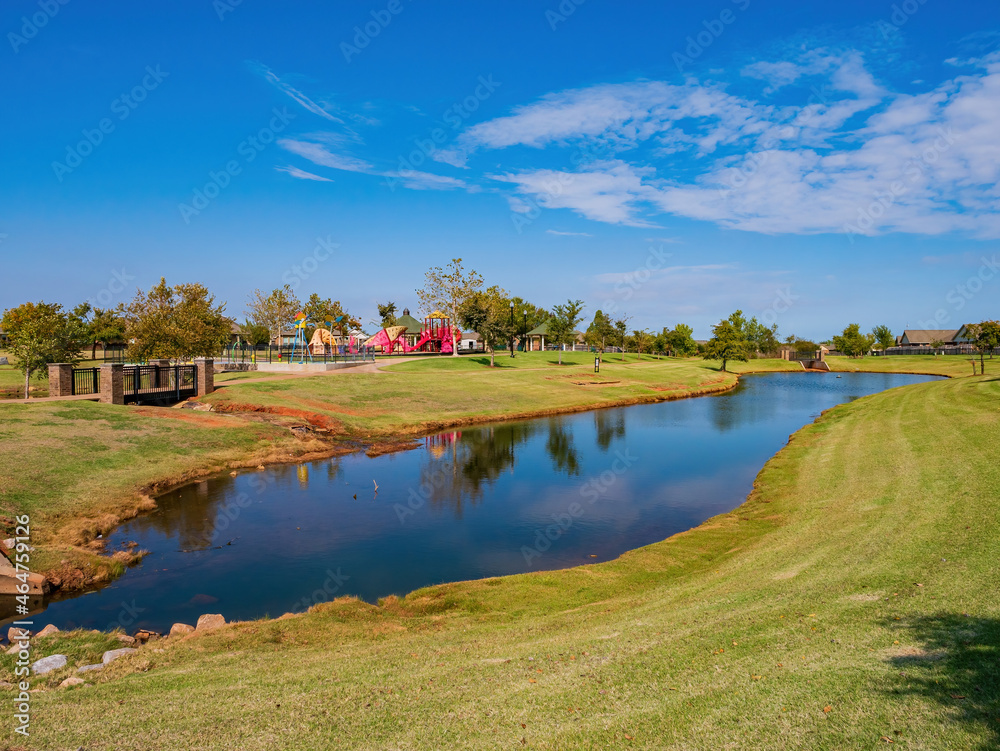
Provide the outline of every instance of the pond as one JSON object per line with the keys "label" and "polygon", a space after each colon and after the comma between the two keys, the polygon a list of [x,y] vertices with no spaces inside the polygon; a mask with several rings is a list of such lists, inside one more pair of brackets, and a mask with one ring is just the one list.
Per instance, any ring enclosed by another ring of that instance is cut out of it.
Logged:
{"label": "pond", "polygon": [[168,630],[173,622],[194,623],[203,612],[220,612],[230,621],[277,615],[347,594],[371,600],[433,584],[601,562],[690,528],[743,502],[763,464],[786,443],[789,435],[832,406],[893,387],[925,381],[933,377],[893,374],[782,373],[743,377],[737,390],[721,395],[481,426],[426,437],[412,450],[371,458],[362,454],[222,476],[185,486],[158,499],[158,509],[119,527],[108,537],[110,551],[134,542],[151,554],[117,581],[94,592],[52,601],[34,620],[36,630],[51,622],[63,629],[76,627]]}

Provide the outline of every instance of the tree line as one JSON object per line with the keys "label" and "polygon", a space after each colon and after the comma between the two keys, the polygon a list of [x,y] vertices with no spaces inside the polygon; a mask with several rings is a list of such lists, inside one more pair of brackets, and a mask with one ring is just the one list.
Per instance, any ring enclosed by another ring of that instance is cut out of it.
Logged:
{"label": "tree line", "polygon": [[[6,348],[25,377],[25,397],[33,374],[47,375],[47,365],[54,362],[79,363],[87,346],[95,360],[97,344],[126,343],[126,356],[135,362],[156,359],[184,360],[211,355],[230,342],[234,332],[243,343],[256,347],[280,340],[300,312],[305,314],[307,340],[319,326],[345,335],[362,327],[360,318],[345,309],[341,302],[313,293],[303,302],[288,285],[266,292],[256,288],[248,297],[245,321],[236,325],[204,285],[192,283],[169,286],[163,277],[149,292],[138,290],[130,303],[103,309],[83,303],[68,311],[59,304],[41,302],[24,304],[6,311],[0,323],[6,339]],[[571,299],[547,309],[514,295],[497,285],[487,286],[479,272],[464,267],[462,258],[454,258],[446,267],[431,266],[416,294],[425,312],[441,311],[459,326],[453,328],[453,355],[459,355],[458,328],[477,332],[494,366],[496,350],[511,348],[540,324],[547,324],[546,341],[560,348],[559,363],[563,346],[576,343],[585,308],[583,300]],[[612,317],[598,308],[582,336],[585,344],[601,354],[612,348],[639,354],[686,357],[697,355],[720,362],[723,371],[729,362],[774,354],[782,347],[776,323],[769,326],[738,310],[715,325],[708,343],[696,343],[691,327],[681,322],[658,333],[629,327],[631,317],[621,311]],[[828,343],[848,357],[862,357],[877,347],[886,350],[896,343],[890,327],[881,325],[866,334],[853,322]],[[984,372],[986,355],[1000,345],[1000,321],[985,321],[967,326],[973,347],[980,353],[980,373]],[[378,317],[370,323],[386,328],[395,324],[397,308],[394,302],[377,303]],[[791,335],[783,343],[799,352],[817,351],[820,344]]]}

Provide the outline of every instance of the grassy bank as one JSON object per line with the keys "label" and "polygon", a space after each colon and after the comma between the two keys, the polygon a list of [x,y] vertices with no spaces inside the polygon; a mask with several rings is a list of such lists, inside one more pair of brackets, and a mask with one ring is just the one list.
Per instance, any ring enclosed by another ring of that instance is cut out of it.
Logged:
{"label": "grassy bank", "polygon": [[1000,540],[999,380],[990,376],[921,384],[868,397],[830,411],[800,432],[762,471],[747,504],[700,527],[602,565],[429,588],[376,607],[346,600],[320,606],[304,617],[240,624],[154,651],[148,646],[90,687],[37,693],[33,701],[33,747],[218,749],[411,748],[761,748],[862,749],[892,744],[918,749],[993,749],[1000,743],[1000,610],[995,601],[995,551]]}
{"label": "grassy bank", "polygon": [[334,376],[234,385],[205,398],[217,411],[267,414],[292,420],[307,420],[314,426],[340,436],[365,441],[387,440],[416,434],[447,425],[578,410],[684,396],[707,390],[730,388],[736,381],[734,374],[717,372],[717,364],[696,360],[637,358],[604,360],[599,373],[594,373],[593,356],[588,353],[564,353],[567,364],[559,367],[554,353],[521,353],[510,367],[489,368],[488,357],[435,358],[392,365],[380,373],[344,373]]}

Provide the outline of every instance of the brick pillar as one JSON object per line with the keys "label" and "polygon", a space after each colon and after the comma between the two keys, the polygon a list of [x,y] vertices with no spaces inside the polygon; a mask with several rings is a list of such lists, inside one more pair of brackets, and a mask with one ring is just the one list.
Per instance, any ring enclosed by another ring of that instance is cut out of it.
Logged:
{"label": "brick pillar", "polygon": [[148,361],[148,365],[157,366],[155,382],[155,386],[159,388],[166,388],[170,386],[170,372],[168,369],[172,363],[169,359],[157,359]]}
{"label": "brick pillar", "polygon": [[100,403],[124,405],[124,364],[103,364],[100,370]]}
{"label": "brick pillar", "polygon": [[49,391],[49,396],[56,397],[72,395],[73,368],[72,364],[60,364],[54,363],[48,365]]}
{"label": "brick pillar", "polygon": [[211,358],[195,358],[194,363],[197,369],[196,375],[197,389],[197,396],[202,396],[214,392],[214,360]]}

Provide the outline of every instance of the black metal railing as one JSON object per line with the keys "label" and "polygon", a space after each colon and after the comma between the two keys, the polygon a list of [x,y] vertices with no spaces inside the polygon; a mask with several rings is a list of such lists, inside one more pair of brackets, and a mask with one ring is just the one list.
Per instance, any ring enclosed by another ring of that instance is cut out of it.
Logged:
{"label": "black metal railing", "polygon": [[72,375],[72,380],[71,391],[72,395],[77,395],[98,394],[100,391],[100,367],[90,368],[74,369]]}
{"label": "black metal railing", "polygon": [[224,348],[214,357],[216,363],[229,364],[260,363],[298,363],[302,362],[325,363],[338,363],[374,361],[377,354],[374,347],[363,347],[352,353],[344,347],[334,346],[317,347],[310,351],[304,350],[302,346],[278,345],[257,346],[237,345]]}
{"label": "black metal railing", "polygon": [[160,366],[156,365],[136,365],[123,368],[124,403],[136,403],[167,400],[180,401],[197,393],[197,368],[193,365]]}

